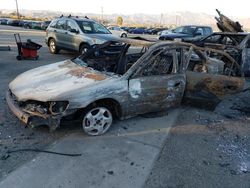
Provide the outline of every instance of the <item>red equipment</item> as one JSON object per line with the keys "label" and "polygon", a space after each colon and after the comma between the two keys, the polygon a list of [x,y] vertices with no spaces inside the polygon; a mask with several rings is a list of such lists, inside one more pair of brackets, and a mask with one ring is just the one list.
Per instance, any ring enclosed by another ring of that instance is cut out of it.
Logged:
{"label": "red equipment", "polygon": [[39,57],[37,51],[43,46],[41,45],[33,42],[29,39],[28,38],[27,42],[22,42],[20,37],[19,33],[15,34],[14,35],[15,39],[18,49],[18,55],[16,56],[17,60],[28,59],[33,59],[37,60]]}

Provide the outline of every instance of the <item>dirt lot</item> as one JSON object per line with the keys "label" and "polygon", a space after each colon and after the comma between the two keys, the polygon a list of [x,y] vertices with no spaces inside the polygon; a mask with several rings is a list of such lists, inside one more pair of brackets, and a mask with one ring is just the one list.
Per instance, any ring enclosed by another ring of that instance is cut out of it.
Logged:
{"label": "dirt lot", "polygon": [[[155,163],[146,183],[145,187],[205,187],[250,187],[250,141],[249,137],[250,129],[250,91],[248,90],[236,96],[231,97],[222,102],[214,111],[201,110],[196,108],[183,106],[183,110],[174,127],[171,128],[169,137],[168,137],[158,158]],[[28,32],[24,31],[21,34],[25,39],[30,38],[44,46],[40,51],[41,60],[35,61],[24,61],[18,62],[15,58],[17,52],[15,46],[13,35],[13,28],[3,28],[7,31],[1,31],[0,38],[0,45],[10,44],[13,50],[9,52],[0,51],[0,65],[1,69],[0,80],[0,163],[0,179],[15,169],[22,164],[32,159],[37,154],[32,152],[26,152],[8,153],[9,151],[26,148],[45,148],[53,142],[68,133],[77,132],[81,130],[79,126],[71,124],[65,122],[62,128],[53,133],[49,133],[47,128],[43,127],[31,130],[26,128],[11,114],[6,106],[4,96],[9,82],[19,74],[32,68],[70,58],[76,55],[64,52],[59,55],[51,55],[44,43],[44,32]],[[6,30],[11,29],[11,31]]]}

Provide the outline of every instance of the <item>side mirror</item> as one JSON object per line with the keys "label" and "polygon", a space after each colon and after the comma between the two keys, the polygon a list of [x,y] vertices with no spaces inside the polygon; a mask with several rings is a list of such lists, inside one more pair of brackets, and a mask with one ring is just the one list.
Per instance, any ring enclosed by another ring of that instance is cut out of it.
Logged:
{"label": "side mirror", "polygon": [[74,29],[70,29],[70,32],[78,34],[80,32],[78,30]]}

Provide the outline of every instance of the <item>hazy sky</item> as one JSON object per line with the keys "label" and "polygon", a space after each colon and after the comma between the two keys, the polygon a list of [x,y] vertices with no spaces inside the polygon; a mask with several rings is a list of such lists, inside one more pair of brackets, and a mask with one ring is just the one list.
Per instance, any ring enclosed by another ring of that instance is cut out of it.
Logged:
{"label": "hazy sky", "polygon": [[[200,12],[216,15],[215,8],[217,8],[221,11],[228,16],[243,17],[250,17],[249,4],[250,6],[250,0],[239,0],[235,1],[231,0],[208,0],[204,1],[200,0],[155,0],[151,1],[147,0],[18,0],[19,5],[19,9],[38,10],[50,10],[59,11],[89,13],[101,13],[101,7],[103,7],[104,14],[110,14],[114,13],[123,14],[144,13],[149,14],[157,14],[178,11],[185,11]],[[0,9],[15,9],[15,0],[0,0]]]}

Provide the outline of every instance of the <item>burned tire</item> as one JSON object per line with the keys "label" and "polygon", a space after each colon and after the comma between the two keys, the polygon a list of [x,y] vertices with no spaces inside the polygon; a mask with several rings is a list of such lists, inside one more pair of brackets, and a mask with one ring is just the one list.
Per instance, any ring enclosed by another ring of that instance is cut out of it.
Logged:
{"label": "burned tire", "polygon": [[113,121],[113,115],[109,107],[104,104],[100,104],[96,106],[87,107],[83,115],[82,124],[83,129],[85,133],[92,136],[96,136],[101,135],[107,132],[111,126]]}
{"label": "burned tire", "polygon": [[55,39],[50,39],[49,42],[49,49],[52,54],[56,54],[59,53],[59,50],[56,43]]}

